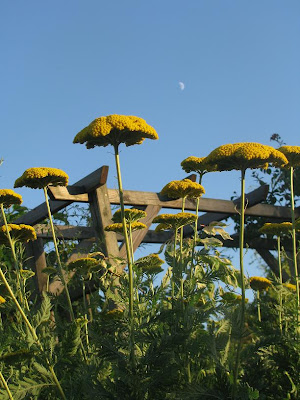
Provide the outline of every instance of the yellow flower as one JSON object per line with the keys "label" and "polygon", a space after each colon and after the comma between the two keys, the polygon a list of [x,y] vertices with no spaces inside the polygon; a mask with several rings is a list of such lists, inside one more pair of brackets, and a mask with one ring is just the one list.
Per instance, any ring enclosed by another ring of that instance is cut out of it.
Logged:
{"label": "yellow flower", "polygon": [[21,187],[26,186],[34,189],[39,188],[43,188],[49,185],[58,186],[68,186],[68,176],[65,172],[61,170],[56,168],[38,167],[39,168],[30,168],[25,171],[15,182],[14,187]]}
{"label": "yellow flower", "polygon": [[291,233],[292,229],[292,223],[288,222],[285,222],[281,223],[265,223],[259,230],[260,234],[261,233],[267,234],[280,236],[282,235]]}
{"label": "yellow flower", "polygon": [[289,283],[284,283],[283,286],[284,286],[288,289],[293,292],[296,292],[296,285]]}
{"label": "yellow flower", "polygon": [[[105,229],[106,231],[110,231],[118,233],[123,234],[123,224],[121,223],[116,223],[106,226]],[[134,231],[144,229],[148,227],[144,224],[140,222],[133,222],[131,225],[131,230]],[[129,229],[129,224],[127,224],[127,229]]]}
{"label": "yellow flower", "polygon": [[250,280],[250,286],[253,290],[258,291],[267,290],[272,284],[270,280],[266,278],[262,277],[251,277]]}
{"label": "yellow flower", "polygon": [[154,253],[155,254],[149,254],[149,255],[138,259],[134,264],[144,272],[150,274],[157,274],[163,271],[162,267],[161,266],[164,262],[158,255]]}
{"label": "yellow flower", "polygon": [[85,128],[78,133],[75,137],[73,143],[85,143],[87,148],[93,148],[96,146],[104,146],[111,145],[115,146],[121,143],[125,143],[126,146],[130,146],[136,144],[141,144],[145,138],[154,139],[158,139],[158,135],[154,128],[147,124],[144,119],[134,116],[128,116],[115,114],[113,115],[105,116],[98,118],[93,121]]}
{"label": "yellow flower", "polygon": [[1,295],[0,297],[0,304],[2,304],[6,302],[6,301]]}
{"label": "yellow flower", "polygon": [[159,229],[155,229],[156,231],[161,230],[166,230],[170,229],[174,230],[178,229],[183,226],[195,223],[196,219],[197,219],[197,215],[190,213],[182,212],[184,213],[170,214],[161,214],[157,216],[153,219],[153,223],[158,223],[160,228]]}
{"label": "yellow flower", "polygon": [[260,144],[258,143],[247,142],[243,143],[239,143],[222,145],[211,152],[206,158],[206,164],[210,165],[220,171],[241,170],[245,170],[248,168],[268,168],[268,163],[272,163],[277,166],[282,166],[287,164],[287,159],[284,154],[270,146]]}
{"label": "yellow flower", "polygon": [[286,167],[295,167],[300,166],[300,146],[282,146],[277,150],[284,154],[288,161],[288,164],[284,166]]}
{"label": "yellow flower", "polygon": [[164,187],[161,191],[161,195],[166,196],[173,199],[186,197],[189,198],[194,198],[201,197],[205,192],[205,190],[202,185],[199,184],[195,182],[193,182],[189,179],[185,179],[181,180],[178,180],[172,181],[166,185]]}
{"label": "yellow flower", "polygon": [[[227,304],[232,304],[232,303],[236,304],[241,302],[242,300],[242,296],[240,295],[238,295],[232,292],[225,292],[220,296],[222,297],[222,301]],[[245,303],[248,303],[249,300],[246,297],[245,299]]]}
{"label": "yellow flower", "polygon": [[97,272],[103,269],[107,266],[105,261],[102,259],[97,259],[93,257],[88,256],[86,257],[79,258],[73,261],[69,262],[67,266],[68,270],[75,270],[83,275],[88,275],[94,273],[92,272]]}
{"label": "yellow flower", "polygon": [[0,203],[2,203],[5,208],[7,208],[14,204],[20,205],[22,202],[22,196],[18,194],[12,190],[8,189],[0,189]]}
{"label": "yellow flower", "polygon": [[196,172],[200,174],[201,175],[205,174],[207,172],[211,172],[214,170],[211,166],[207,165],[206,164],[206,157],[201,157],[201,158],[193,156],[191,156],[181,161],[181,166],[184,171],[188,173],[192,172]]}
{"label": "yellow flower", "polygon": [[[146,212],[142,210],[131,208],[133,209],[125,209],[124,211],[125,219],[126,221],[131,223],[136,221],[147,216]],[[113,216],[112,219],[113,222],[118,223],[122,222],[121,209],[120,209],[116,211]]]}
{"label": "yellow flower", "polygon": [[[33,227],[29,225],[22,224],[16,225],[18,224],[8,224],[8,230],[12,238],[19,241],[24,242],[32,241],[37,239],[36,233]],[[0,227],[0,243],[7,243],[7,236],[6,232],[7,232],[5,224]]]}

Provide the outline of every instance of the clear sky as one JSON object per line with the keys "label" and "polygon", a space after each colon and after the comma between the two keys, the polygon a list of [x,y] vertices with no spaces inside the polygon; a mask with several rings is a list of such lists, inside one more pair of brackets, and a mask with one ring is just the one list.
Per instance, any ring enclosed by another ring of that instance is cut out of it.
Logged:
{"label": "clear sky", "polygon": [[[300,4],[298,0],[187,0],[113,0],[66,0],[62,1],[17,0],[0,2],[0,38],[1,60],[0,65],[1,97],[0,112],[1,142],[0,157],[5,158],[0,170],[1,188],[10,188],[26,168],[41,166],[61,168],[69,174],[71,184],[102,165],[110,165],[108,187],[116,187],[114,160],[111,148],[97,148],[88,150],[82,145],[72,143],[75,134],[97,117],[114,113],[140,116],[155,127],[160,137],[159,141],[146,141],[140,146],[122,148],[121,159],[125,189],[158,191],[171,180],[184,178],[186,174],[181,170],[180,161],[191,155],[202,157],[221,144],[248,141],[272,144],[269,139],[272,133],[278,132],[287,144],[299,145],[300,101]],[[234,190],[239,190],[239,177],[236,172],[206,174],[204,182],[207,197],[229,199]],[[24,188],[17,191],[23,195],[24,205],[33,208],[42,202],[42,192]],[[247,189],[254,188],[248,178]],[[180,88],[179,81],[184,83],[184,89]]]}

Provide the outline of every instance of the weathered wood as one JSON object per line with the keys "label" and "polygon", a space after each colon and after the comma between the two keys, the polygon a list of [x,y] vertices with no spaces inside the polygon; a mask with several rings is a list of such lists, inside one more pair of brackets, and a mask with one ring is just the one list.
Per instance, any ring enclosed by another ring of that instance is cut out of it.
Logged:
{"label": "weathered wood", "polygon": [[36,289],[39,294],[46,289],[47,281],[47,275],[42,272],[43,269],[47,267],[43,241],[40,237],[37,240],[28,242],[26,245],[27,261],[31,269],[35,272],[36,276],[35,282],[36,284]]}
{"label": "weathered wood", "polygon": [[115,232],[108,232],[103,229],[107,226],[112,223],[112,216],[111,207],[109,199],[107,187],[106,185],[103,185],[94,191],[89,193],[89,200],[91,213],[93,224],[98,236],[103,253],[110,258],[110,261],[113,262],[113,258],[119,256],[119,249],[117,240]]}
{"label": "weathered wood", "polygon": [[[75,183],[75,186],[83,186],[85,191],[89,192],[102,185],[106,182],[108,171],[108,166],[103,166],[87,176]],[[22,223],[31,225],[35,225],[41,221],[48,216],[47,208],[45,202],[43,203],[16,220],[15,223]],[[50,207],[53,214],[64,208],[73,202],[73,200],[66,201],[62,201],[50,200]],[[51,190],[49,190],[49,195],[51,194]]]}
{"label": "weathered wood", "polygon": [[[133,249],[134,253],[143,240],[147,233],[151,225],[153,220],[157,215],[161,209],[161,207],[159,206],[147,206],[145,210],[145,211],[147,215],[146,217],[140,220],[140,222],[144,223],[147,227],[147,229],[143,229],[135,232],[133,232],[132,237]],[[126,258],[126,248],[125,243],[123,243],[120,249],[120,257],[122,258]]]}
{"label": "weathered wood", "polygon": [[[81,240],[85,239],[96,238],[96,230],[92,227],[79,226],[65,225],[55,225],[55,229],[56,235],[58,239],[73,240]],[[52,235],[51,228],[47,225],[43,224],[39,224],[35,226],[35,230],[39,238],[47,239],[52,240]]]}
{"label": "weathered wood", "polygon": [[[182,199],[174,200],[166,200],[158,193],[150,192],[136,191],[124,190],[124,204],[133,206],[158,205],[164,208],[177,209],[182,209]],[[249,207],[245,210],[245,215],[266,217],[273,220],[283,220],[287,221],[291,220],[290,207],[277,206],[262,204],[256,204],[255,206]],[[207,198],[201,198],[199,204],[199,212],[209,212],[233,215],[238,214],[237,206],[233,201]],[[119,204],[120,200],[118,191],[114,189],[108,189],[109,200],[111,204]],[[186,200],[185,205],[185,210],[196,211],[196,200]],[[295,209],[296,218],[300,217],[299,209]]]}

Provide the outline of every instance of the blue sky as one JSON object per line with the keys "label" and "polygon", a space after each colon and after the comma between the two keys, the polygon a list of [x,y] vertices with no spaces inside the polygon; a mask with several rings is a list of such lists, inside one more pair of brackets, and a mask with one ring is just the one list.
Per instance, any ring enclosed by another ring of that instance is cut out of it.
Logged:
{"label": "blue sky", "polygon": [[[146,141],[140,146],[122,148],[121,159],[125,189],[159,191],[169,181],[186,177],[179,164],[182,160],[191,155],[202,157],[221,144],[252,140],[269,145],[271,133],[278,132],[288,144],[299,145],[300,71],[300,1],[192,0],[186,1],[172,0],[132,1],[71,0],[46,2],[18,0],[0,3],[0,38],[1,58],[0,69],[1,91],[0,109],[1,143],[0,157],[5,158],[0,170],[1,188],[11,188],[16,180],[28,167],[45,166],[61,168],[69,174],[71,184],[105,163],[110,166],[109,187],[116,187],[114,160],[111,148],[99,148],[88,150],[82,145],[72,143],[75,134],[97,117],[114,113],[140,116],[155,127],[160,137],[159,141]],[[207,197],[229,199],[234,190],[239,190],[239,177],[236,172],[208,174],[204,180]],[[23,196],[24,204],[32,209],[43,200],[41,192],[23,188],[18,191]],[[253,183],[248,179],[247,189],[254,188]],[[180,90],[179,81],[185,83],[185,90]]]}

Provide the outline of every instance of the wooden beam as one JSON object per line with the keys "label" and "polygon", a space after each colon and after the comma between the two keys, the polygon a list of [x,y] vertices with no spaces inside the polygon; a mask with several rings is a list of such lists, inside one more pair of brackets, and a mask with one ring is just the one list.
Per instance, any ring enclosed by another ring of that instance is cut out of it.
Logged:
{"label": "wooden beam", "polygon": [[[124,190],[124,201],[125,205],[139,206],[152,205],[160,206],[163,208],[178,209],[182,209],[182,199],[174,200],[168,200],[159,194],[160,193]],[[272,220],[283,220],[287,221],[291,220],[290,207],[276,206],[265,204],[256,204],[255,206],[249,207],[245,210],[245,215],[254,216],[260,216],[268,218]],[[199,204],[199,211],[206,212],[219,213],[233,215],[238,214],[237,206],[233,201],[207,198],[201,198]],[[119,204],[119,192],[115,189],[108,189],[109,200],[111,204]],[[185,205],[185,210],[196,211],[196,200],[186,200]],[[300,217],[299,207],[295,210],[296,214],[296,218]]]}
{"label": "wooden beam", "polygon": [[[87,176],[75,183],[75,186],[82,186],[87,193],[102,185],[106,182],[108,171],[108,166],[103,166]],[[49,215],[47,210],[46,203],[44,202],[23,216],[17,219],[14,223],[22,223],[31,225],[35,225],[41,221]],[[64,208],[73,202],[75,200],[66,200],[60,201],[54,200],[50,200],[50,207],[53,214]],[[52,192],[49,188],[49,196]]]}
{"label": "wooden beam", "polygon": [[[92,227],[79,226],[65,225],[55,225],[55,229],[56,235],[58,239],[72,240],[76,240],[76,239],[80,240],[94,238],[96,241],[96,230]],[[48,225],[44,224],[39,224],[35,226],[35,230],[39,238],[47,239],[52,241],[52,234],[51,229]]]}

